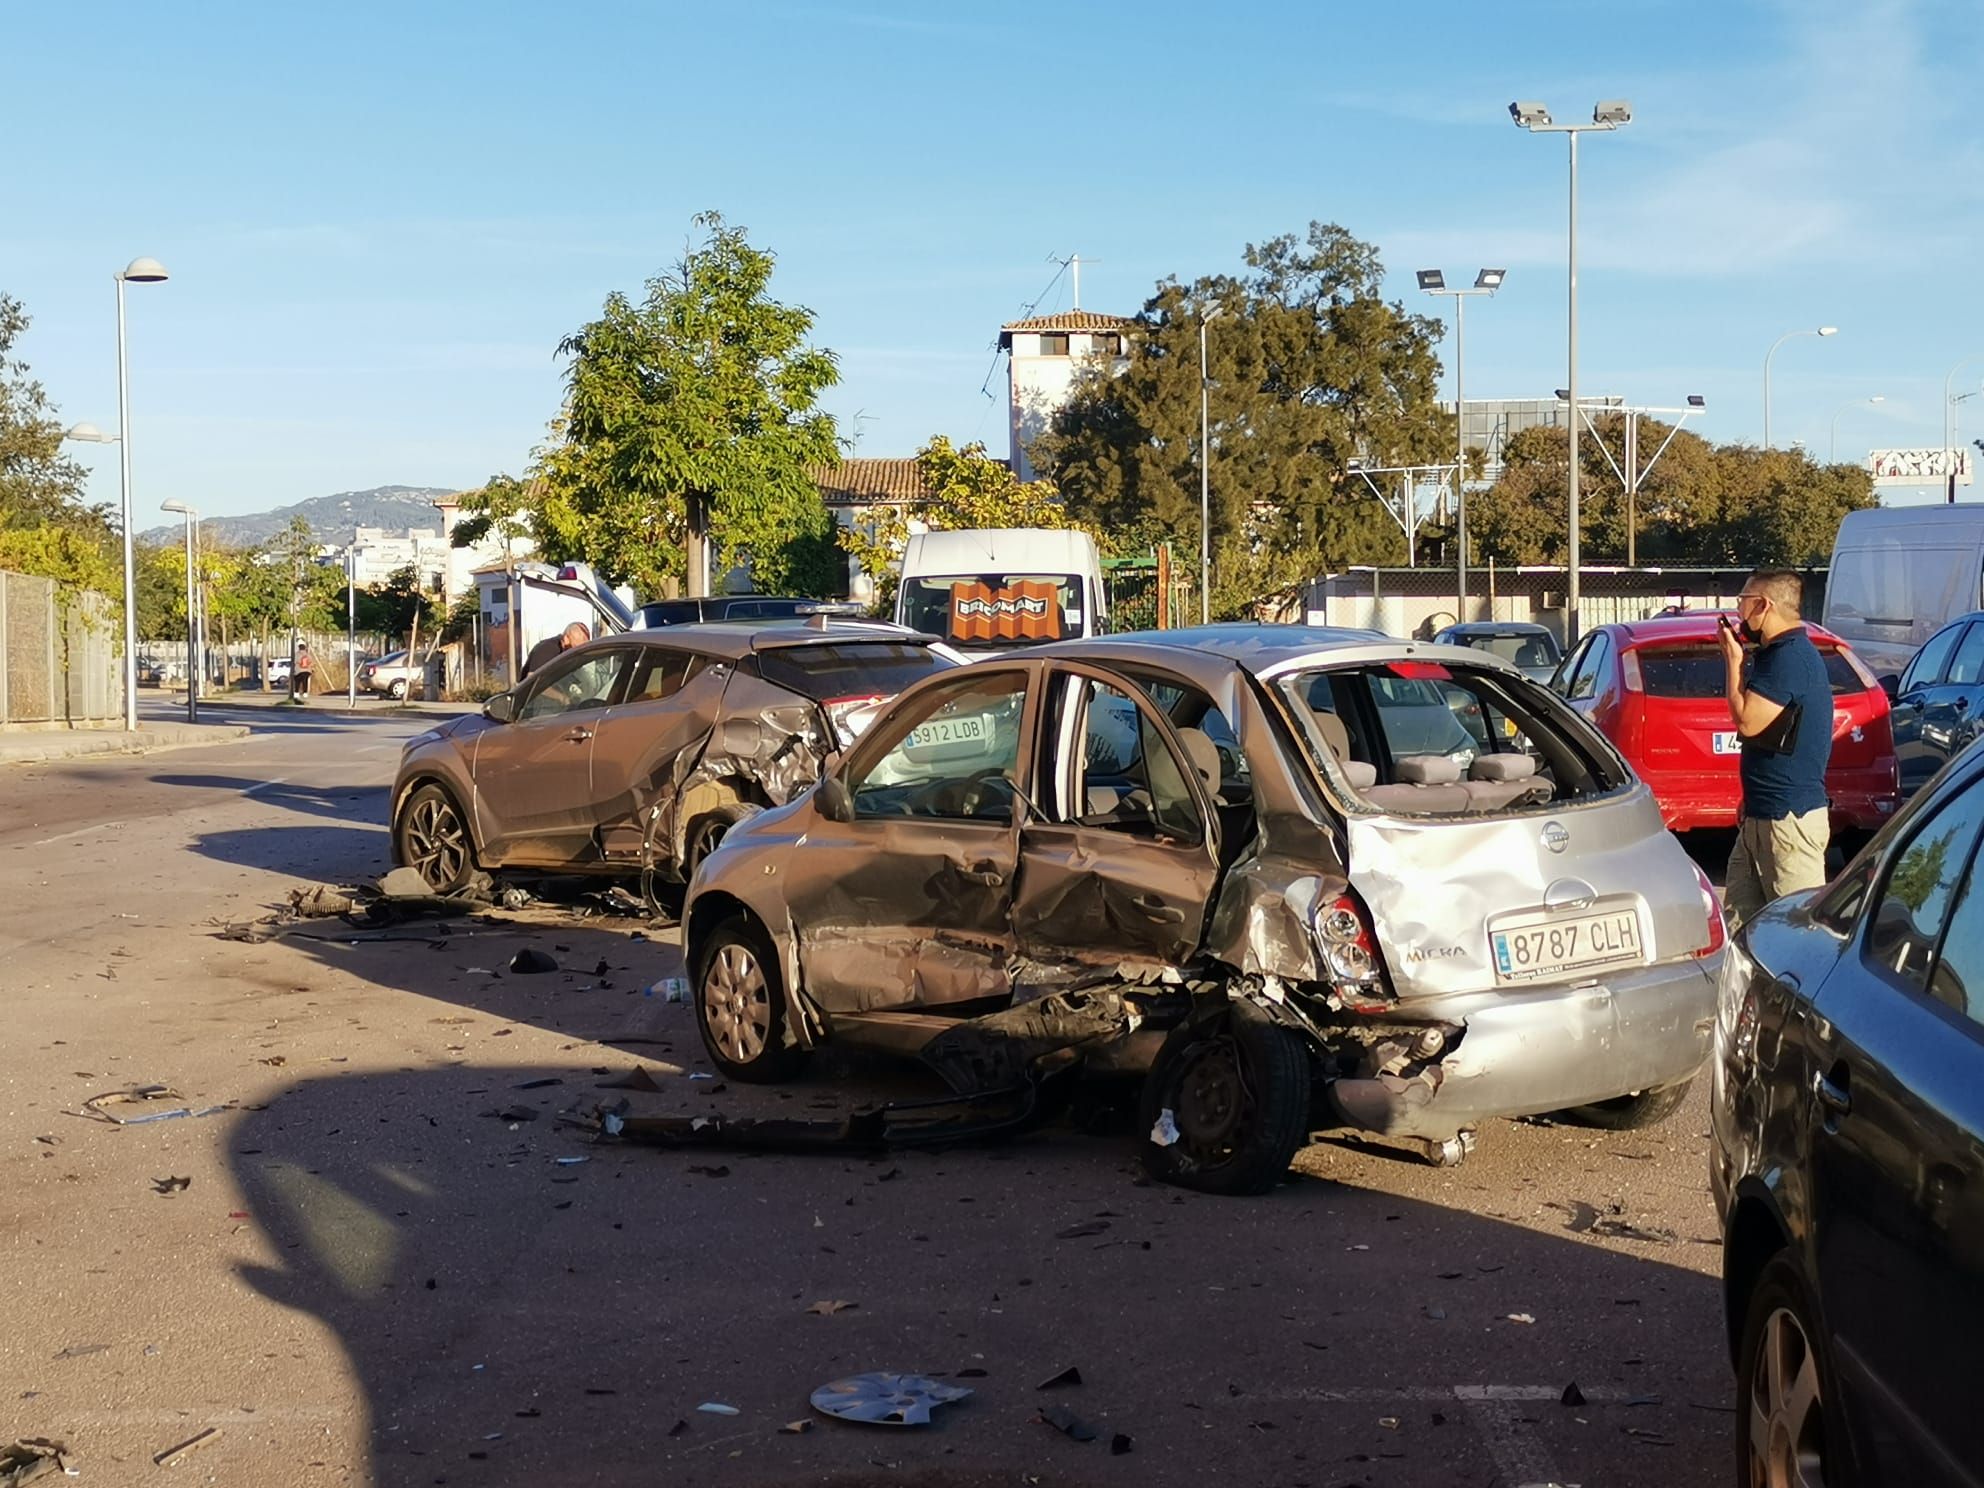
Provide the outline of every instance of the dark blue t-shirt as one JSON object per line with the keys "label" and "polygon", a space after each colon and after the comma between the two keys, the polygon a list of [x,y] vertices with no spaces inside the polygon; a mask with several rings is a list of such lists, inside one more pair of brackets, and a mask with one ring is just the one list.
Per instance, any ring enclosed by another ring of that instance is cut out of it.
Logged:
{"label": "dark blue t-shirt", "polygon": [[[1740,767],[1745,816],[1773,820],[1824,808],[1829,801],[1825,780],[1832,744],[1832,692],[1823,660],[1802,625],[1755,651],[1747,686],[1751,692],[1787,707],[1803,708],[1794,745],[1789,754],[1770,753],[1743,740]],[[1775,733],[1777,720],[1763,732]]]}

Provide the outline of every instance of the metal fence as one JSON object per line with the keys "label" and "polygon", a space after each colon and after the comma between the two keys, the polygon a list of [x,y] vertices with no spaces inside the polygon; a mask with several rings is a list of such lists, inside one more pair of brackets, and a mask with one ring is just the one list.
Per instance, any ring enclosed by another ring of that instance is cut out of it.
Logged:
{"label": "metal fence", "polygon": [[0,572],[0,640],[4,640],[4,662],[0,666],[0,723],[90,723],[119,718],[123,712],[116,608],[106,596],[90,591],[63,590],[51,579]]}

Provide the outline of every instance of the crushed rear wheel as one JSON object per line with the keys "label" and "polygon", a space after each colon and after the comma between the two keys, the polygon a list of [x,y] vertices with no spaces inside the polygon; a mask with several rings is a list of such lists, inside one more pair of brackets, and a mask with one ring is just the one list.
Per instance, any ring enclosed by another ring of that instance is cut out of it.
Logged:
{"label": "crushed rear wheel", "polygon": [[1139,1116],[1143,1164],[1153,1178],[1204,1192],[1234,1195],[1266,1193],[1280,1181],[1307,1138],[1311,1088],[1310,1055],[1299,1037],[1245,1004],[1235,1004],[1214,1017],[1190,1020],[1172,1031],[1158,1053],[1144,1087]]}

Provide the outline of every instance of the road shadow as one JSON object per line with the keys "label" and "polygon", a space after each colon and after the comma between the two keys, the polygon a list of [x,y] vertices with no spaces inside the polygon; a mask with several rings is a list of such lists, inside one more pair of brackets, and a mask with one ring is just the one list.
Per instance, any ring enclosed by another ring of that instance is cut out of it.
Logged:
{"label": "road shadow", "polygon": [[[558,1115],[605,1097],[595,1053],[573,1048],[568,1062],[490,1064],[304,1079],[229,1133],[230,1161],[269,1258],[241,1269],[256,1294],[333,1329],[368,1402],[372,1483],[381,1488],[685,1483],[734,1485],[1222,1482],[1445,1485],[1561,1480],[1626,1485],[1713,1481],[1727,1465],[1730,1418],[1716,1283],[1672,1246],[1604,1244],[1343,1182],[1299,1179],[1258,1200],[1214,1199],[1145,1184],[1123,1144],[1052,1129],[1004,1145],[866,1158],[673,1152],[597,1144]],[[926,1430],[887,1431],[812,1418],[807,1397],[818,1384],[870,1369],[939,1372],[975,1391]],[[665,1075],[655,1107],[721,1110],[822,1102],[817,1090],[753,1091]],[[1074,1411],[1100,1438],[1080,1444],[1035,1419],[1049,1405]],[[1081,1384],[1042,1392],[1035,1386],[1073,1364]]]}
{"label": "road shadow", "polygon": [[204,791],[224,796],[252,793],[256,800],[304,814],[346,821],[374,822],[383,828],[390,797],[390,786],[315,786],[305,783],[212,773],[180,773],[160,772],[149,775],[152,784]]}

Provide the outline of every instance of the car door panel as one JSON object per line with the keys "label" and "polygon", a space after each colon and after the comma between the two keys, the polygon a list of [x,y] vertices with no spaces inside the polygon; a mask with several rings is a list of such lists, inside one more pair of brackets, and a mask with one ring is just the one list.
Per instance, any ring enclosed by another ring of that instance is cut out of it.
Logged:
{"label": "car door panel", "polygon": [[485,857],[490,863],[550,867],[585,866],[597,860],[592,769],[593,745],[624,675],[627,651],[608,647],[561,659],[526,688],[515,721],[479,733],[473,767],[476,815]]}
{"label": "car door panel", "polygon": [[[1032,801],[1045,804],[1053,820],[1030,817],[1020,836],[1020,881],[1014,901],[1014,933],[1022,955],[1045,966],[1068,968],[1099,965],[1177,966],[1197,951],[1218,878],[1218,826],[1176,735],[1148,695],[1127,679],[1084,668],[1058,669],[1049,687],[1046,730],[1057,767],[1052,788],[1032,792]],[[1154,807],[1150,822],[1133,817],[1112,823],[1123,783],[1176,803],[1170,811]],[[1108,812],[1090,812],[1098,778],[1110,781],[1098,788],[1119,797]]]}
{"label": "car door panel", "polygon": [[631,673],[625,698],[603,721],[593,747],[592,782],[596,828],[603,858],[632,865],[642,861],[650,829],[648,813],[653,808],[671,809],[674,789],[680,784],[685,752],[698,750],[718,720],[732,667],[727,664],[708,666],[695,654],[645,646]]}
{"label": "car door panel", "polygon": [[908,696],[869,728],[839,778],[848,793],[850,820],[821,818],[808,837],[808,861],[832,861],[840,870],[788,883],[786,894],[806,992],[827,1013],[943,1009],[1010,997],[1012,968],[1011,898],[1018,857],[1019,812],[1006,778],[1024,780],[1030,757],[1032,680],[1041,668],[1030,664],[976,666]]}
{"label": "car door panel", "polygon": [[1860,947],[1844,956],[1817,996],[1810,1112],[1816,1270],[1864,1463],[1876,1481],[1932,1484],[1976,1481],[1951,1471],[1953,1462],[1984,1463],[1984,1417],[1976,1411],[1971,1336],[1984,1320],[1984,1026],[1984,885],[1967,865],[1984,821],[1984,794],[1973,790],[1922,823],[1895,855],[1863,926]]}

